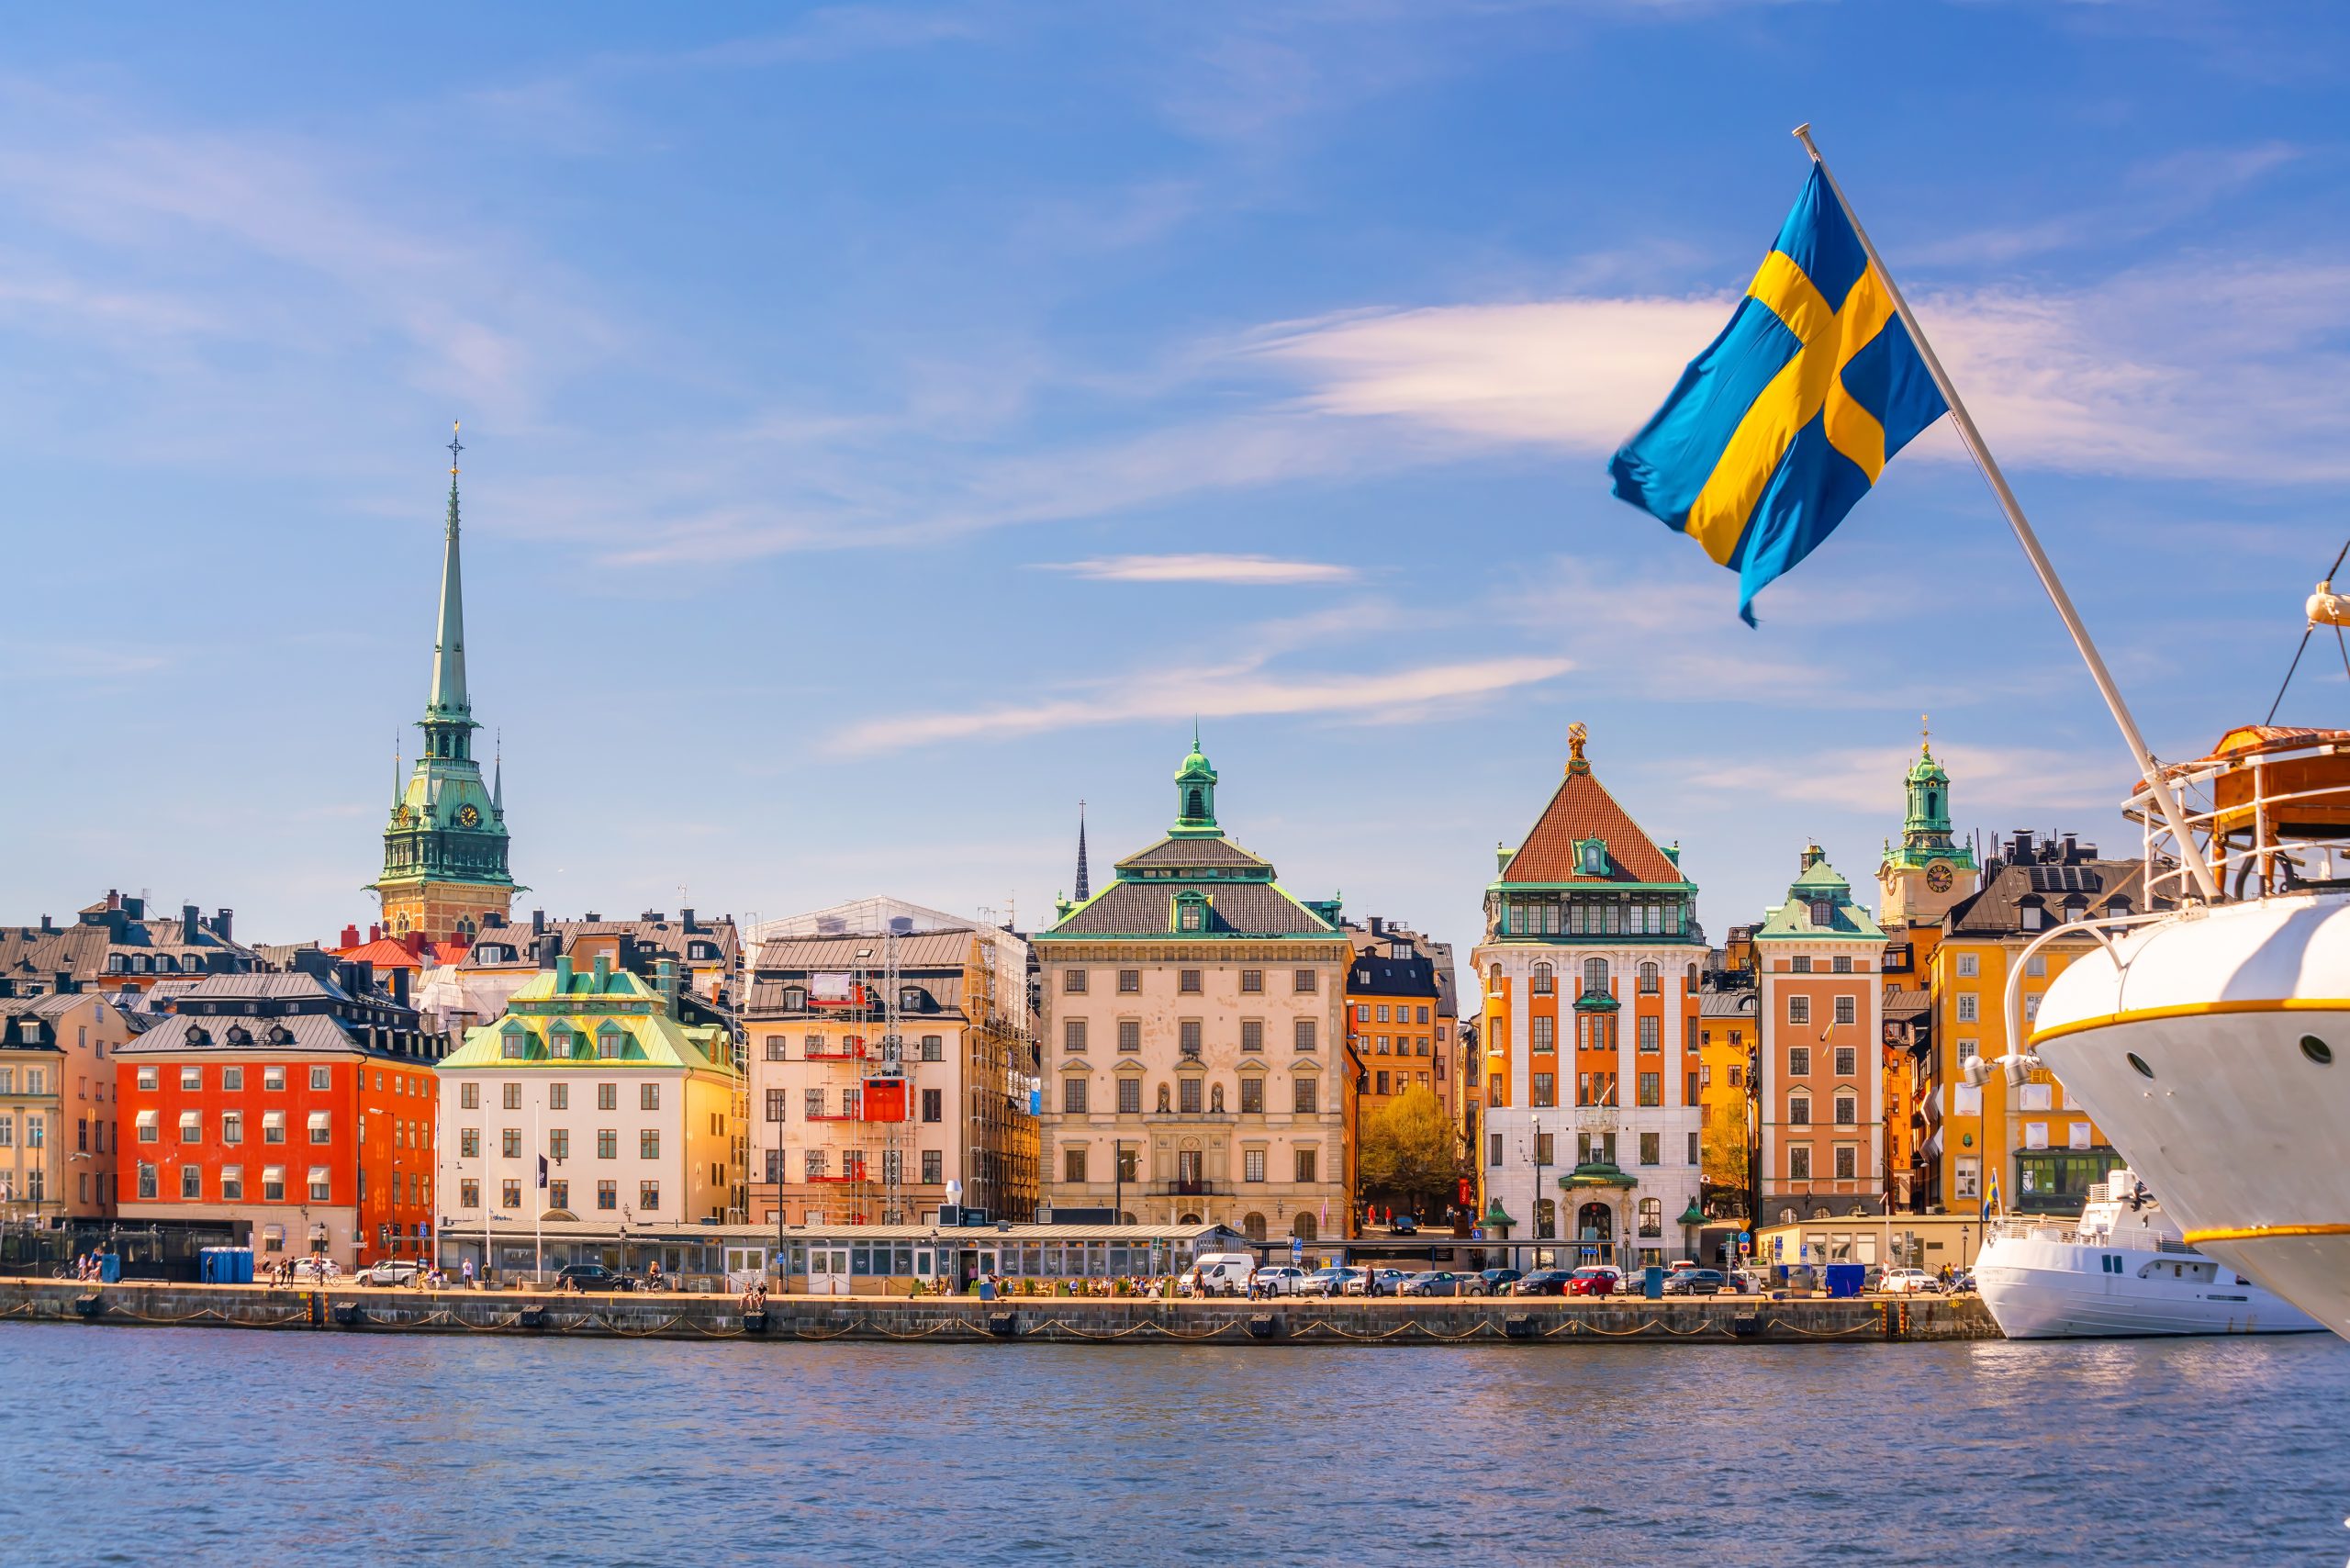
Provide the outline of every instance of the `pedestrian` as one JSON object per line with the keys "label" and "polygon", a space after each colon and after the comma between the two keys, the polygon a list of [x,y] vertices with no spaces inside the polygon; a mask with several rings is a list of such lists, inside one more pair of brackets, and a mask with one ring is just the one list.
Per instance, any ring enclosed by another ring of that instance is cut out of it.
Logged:
{"label": "pedestrian", "polygon": [[461,1264],[461,1273],[464,1289],[470,1290],[474,1288],[476,1273],[474,1261],[469,1258],[465,1258]]}

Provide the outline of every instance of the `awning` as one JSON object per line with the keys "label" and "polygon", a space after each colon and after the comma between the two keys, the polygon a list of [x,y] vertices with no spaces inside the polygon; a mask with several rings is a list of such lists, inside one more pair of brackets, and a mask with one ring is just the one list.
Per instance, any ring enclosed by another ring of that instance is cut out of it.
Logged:
{"label": "awning", "polygon": [[1707,1217],[1699,1207],[1697,1202],[1693,1198],[1684,1212],[1677,1219],[1676,1223],[1685,1227],[1695,1228],[1707,1223]]}
{"label": "awning", "polygon": [[1603,1188],[1629,1189],[1638,1186],[1638,1179],[1610,1162],[1588,1161],[1576,1166],[1573,1170],[1559,1179],[1561,1189]]}
{"label": "awning", "polygon": [[1612,1012],[1620,1010],[1620,1002],[1612,996],[1603,991],[1587,991],[1574,1002],[1573,1007],[1576,1011]]}

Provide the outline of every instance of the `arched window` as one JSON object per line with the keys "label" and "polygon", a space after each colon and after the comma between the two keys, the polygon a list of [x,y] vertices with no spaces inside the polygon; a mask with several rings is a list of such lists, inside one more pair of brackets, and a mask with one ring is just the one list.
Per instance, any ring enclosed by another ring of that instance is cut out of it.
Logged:
{"label": "arched window", "polygon": [[1225,1098],[1224,1086],[1220,1083],[1211,1086],[1211,1098],[1210,1106],[1213,1113],[1222,1113],[1225,1109]]}
{"label": "arched window", "polygon": [[1609,990],[1608,964],[1604,958],[1593,958],[1584,962],[1581,995],[1606,995]]}
{"label": "arched window", "polygon": [[1311,1213],[1302,1212],[1292,1221],[1291,1235],[1299,1240],[1312,1242],[1319,1238],[1315,1216]]}
{"label": "arched window", "polygon": [[1638,972],[1639,990],[1641,994],[1658,994],[1660,990],[1660,972],[1658,964],[1644,961],[1639,966]]}
{"label": "arched window", "polygon": [[1693,993],[1700,988],[1700,976],[1698,967],[1693,963],[1687,966],[1684,978],[1684,983],[1687,990]]}
{"label": "arched window", "polygon": [[1661,1238],[1662,1234],[1662,1206],[1661,1198],[1651,1197],[1640,1199],[1639,1206],[1639,1231],[1641,1238]]}
{"label": "arched window", "polygon": [[1930,817],[1937,815],[1939,801],[1938,792],[1930,789],[1925,794],[1925,805],[1926,814]]}
{"label": "arched window", "polygon": [[1552,966],[1547,963],[1539,963],[1533,967],[1531,990],[1534,995],[1554,995],[1554,971]]}
{"label": "arched window", "polygon": [[1196,820],[1204,817],[1204,793],[1201,789],[1195,787],[1187,791],[1186,817]]}
{"label": "arched window", "polygon": [[1500,965],[1494,964],[1489,967],[1487,981],[1489,994],[1497,996],[1503,993],[1503,972]]}
{"label": "arched window", "polygon": [[1158,1112],[1162,1114],[1169,1113],[1170,1107],[1170,1090],[1169,1085],[1162,1082],[1158,1088],[1156,1103]]}
{"label": "arched window", "polygon": [[1261,1242],[1266,1238],[1267,1224],[1265,1217],[1261,1213],[1251,1212],[1244,1216],[1242,1228],[1246,1238],[1252,1242]]}

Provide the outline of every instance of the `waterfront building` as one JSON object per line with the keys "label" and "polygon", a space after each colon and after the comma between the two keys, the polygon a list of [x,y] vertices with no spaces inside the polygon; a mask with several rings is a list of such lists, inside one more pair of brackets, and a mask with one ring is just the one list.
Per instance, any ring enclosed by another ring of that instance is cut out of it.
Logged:
{"label": "waterfront building", "polygon": [[[583,937],[564,954],[551,935],[542,941],[540,971],[509,998],[502,1019],[476,1026],[439,1066],[441,1211],[470,1238],[507,1231],[519,1246],[543,1220],[581,1221],[615,1242],[628,1225],[728,1220],[744,1214],[743,1083],[730,1031],[719,1024],[687,1024],[675,966],[656,960],[657,980],[650,982],[621,963],[621,934]],[[479,1239],[459,1240],[453,1236],[443,1262],[485,1261]]]}
{"label": "waterfront building", "polygon": [[1353,949],[1337,923],[1337,903],[1303,902],[1279,884],[1272,864],[1225,836],[1215,810],[1219,778],[1196,740],[1175,777],[1177,817],[1166,835],[1116,863],[1112,879],[1083,904],[1062,903],[1055,925],[1035,936],[1043,1002],[1040,1172],[1046,1204],[1058,1220],[1069,1210],[1124,1223],[1185,1226],[1224,1224],[1249,1237],[1313,1240],[1348,1231],[1342,1073],[1344,985]]}
{"label": "waterfront building", "polygon": [[1367,924],[1341,922],[1353,953],[1344,987],[1347,1068],[1344,1077],[1346,1176],[1351,1212],[1360,1217],[1363,1197],[1357,1180],[1356,1156],[1360,1132],[1381,1111],[1412,1090],[1425,1090],[1434,1096],[1457,1131],[1460,1122],[1460,1080],[1458,1005],[1450,947],[1384,917],[1371,916]]}
{"label": "waterfront building", "polygon": [[622,968],[657,984],[659,962],[667,959],[679,978],[679,991],[719,1012],[731,1011],[739,988],[740,936],[733,917],[706,918],[688,906],[673,918],[665,911],[645,911],[635,920],[609,920],[593,912],[578,919],[552,918],[535,909],[528,925],[509,925],[501,916],[487,916],[473,941],[422,977],[418,995],[420,1007],[456,1035],[502,1016],[509,998],[540,972],[540,955],[546,940],[554,936],[579,969],[589,960],[579,949],[582,941],[610,948]]}
{"label": "waterfront building", "polygon": [[1701,1070],[1700,967],[1708,955],[1677,846],[1661,848],[1599,781],[1585,756],[1586,733],[1574,724],[1563,778],[1519,846],[1498,849],[1499,877],[1486,888],[1484,936],[1472,958],[1481,982],[1484,1079],[1483,1223],[1516,1242],[1532,1242],[1533,1257],[1644,1264],[1679,1257],[1702,1213],[1701,1095],[1690,1092]]}
{"label": "waterfront building", "polygon": [[433,1068],[447,1040],[425,1030],[398,974],[386,991],[364,964],[341,964],[312,949],[295,972],[211,976],[173,996],[170,1012],[113,1054],[124,1172],[119,1217],[176,1234],[165,1255],[183,1259],[196,1244],[251,1245],[263,1265],[286,1255],[321,1254],[350,1269],[385,1259],[431,1255],[435,1109]]}
{"label": "waterfront building", "polygon": [[224,908],[207,918],[193,905],[184,905],[176,917],[148,914],[148,900],[110,890],[104,898],[80,911],[73,924],[60,926],[45,914],[38,926],[0,926],[0,977],[18,997],[79,988],[113,993],[143,991],[162,982],[213,974],[250,972],[258,966],[255,950],[233,941],[233,913]]}
{"label": "waterfront building", "polygon": [[1817,844],[1807,845],[1785,902],[1771,910],[1754,933],[1761,1048],[1758,1057],[1758,1223],[1770,1225],[1830,1215],[1879,1214],[1886,1207],[1882,1000],[1885,935]]}
{"label": "waterfront building", "polygon": [[1761,1039],[1757,995],[1751,969],[1706,972],[1701,984],[1697,1021],[1699,1035],[1698,1093],[1703,1174],[1707,1205],[1718,1215],[1751,1215],[1751,1170],[1754,1139],[1753,1073]]}
{"label": "waterfront building", "polygon": [[117,1133],[115,1082],[116,1056],[140,1031],[140,1018],[94,990],[50,990],[30,996],[16,994],[15,982],[0,979],[0,1222],[10,1227],[54,1227],[64,1220],[109,1218],[115,1214]]}
{"label": "waterfront building", "polygon": [[384,926],[397,939],[415,932],[429,938],[472,937],[492,915],[504,920],[517,888],[508,869],[508,832],[502,812],[502,760],[487,784],[473,751],[475,722],[470,705],[464,646],[456,443],[453,439],[441,592],[431,688],[420,726],[424,733],[423,749],[405,780],[397,778],[385,835],[382,874],[373,886],[381,902]]}
{"label": "waterfront building", "polygon": [[[1930,1208],[1975,1209],[1986,1202],[1990,1173],[1999,1172],[2001,1204],[2028,1212],[2077,1214],[2091,1185],[2121,1161],[2101,1131],[2045,1069],[2033,1070],[2017,1085],[1997,1071],[1979,1085],[1967,1082],[1966,1064],[1977,1058],[1998,1058],[2012,1050],[2003,1002],[2015,956],[2052,927],[2090,917],[2146,910],[2143,860],[2108,860],[2074,834],[2042,837],[2019,831],[1985,864],[1980,890],[1949,908],[1928,970],[1930,1052],[1917,1095],[1924,1132],[1917,1154],[1917,1201]],[[2024,963],[2022,1010],[2027,1034],[2050,981],[2097,943],[2087,933],[2053,942]]]}
{"label": "waterfront building", "polygon": [[890,900],[847,911],[857,929],[822,930],[829,922],[785,921],[760,926],[777,934],[759,943],[743,1025],[750,1049],[752,1214],[772,1224],[938,1224],[943,1207],[1025,1224],[1037,1205],[1034,1047],[1028,1018],[1025,943],[1006,930]]}

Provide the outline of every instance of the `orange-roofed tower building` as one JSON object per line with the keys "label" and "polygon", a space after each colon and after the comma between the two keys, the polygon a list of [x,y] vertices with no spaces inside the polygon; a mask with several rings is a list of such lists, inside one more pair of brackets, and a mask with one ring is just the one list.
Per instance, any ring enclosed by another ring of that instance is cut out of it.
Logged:
{"label": "orange-roofed tower building", "polygon": [[1661,848],[1601,784],[1585,756],[1586,732],[1574,724],[1564,778],[1520,846],[1498,849],[1499,876],[1485,890],[1485,933],[1472,959],[1482,997],[1485,1113],[1481,1161],[1483,1225],[1510,1242],[1515,1262],[1527,1267],[1608,1262],[1629,1268],[1686,1256],[1701,1219],[1699,978],[1707,946],[1695,918],[1695,886],[1682,873],[1677,847]]}

